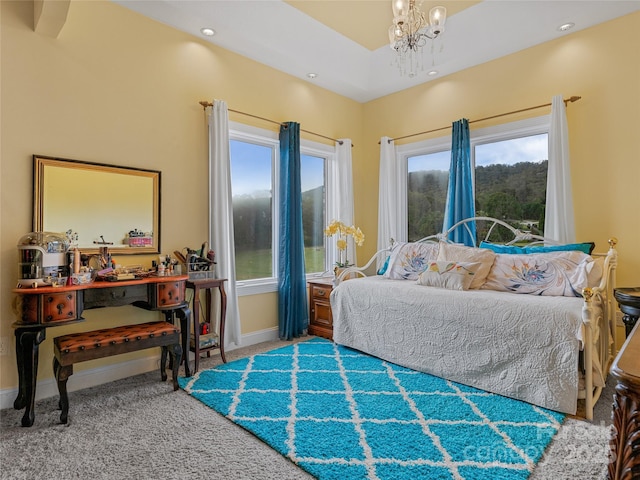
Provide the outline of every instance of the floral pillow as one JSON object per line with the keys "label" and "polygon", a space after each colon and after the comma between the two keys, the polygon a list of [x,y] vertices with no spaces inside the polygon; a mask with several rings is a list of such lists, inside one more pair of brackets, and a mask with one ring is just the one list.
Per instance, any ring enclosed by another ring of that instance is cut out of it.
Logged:
{"label": "floral pillow", "polygon": [[481,266],[481,263],[437,261],[430,263],[426,269],[418,277],[416,283],[419,285],[443,288],[454,290],[468,290],[478,270]]}
{"label": "floral pillow", "polygon": [[446,261],[475,262],[480,264],[478,269],[472,280],[470,287],[472,289],[478,289],[482,286],[486,279],[494,262],[496,255],[492,250],[482,249],[460,245],[441,242],[439,248],[438,261]]}
{"label": "floral pillow", "polygon": [[388,266],[383,276],[390,279],[416,280],[420,274],[426,269],[430,262],[437,261],[438,247],[438,243],[415,243],[397,242],[393,248],[389,260]]}
{"label": "floral pillow", "polygon": [[590,256],[578,251],[569,251],[534,254],[497,254],[496,258],[482,289],[549,296],[581,296],[582,289],[588,286],[588,265],[594,260]]}

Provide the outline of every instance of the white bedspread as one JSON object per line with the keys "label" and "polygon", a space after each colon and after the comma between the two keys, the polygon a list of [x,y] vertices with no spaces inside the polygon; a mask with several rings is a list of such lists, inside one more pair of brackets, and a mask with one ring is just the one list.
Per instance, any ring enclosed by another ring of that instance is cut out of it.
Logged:
{"label": "white bedspread", "polygon": [[561,412],[575,413],[578,390],[578,358],[581,341],[581,298],[563,297],[544,297],[483,290],[456,291],[416,285],[413,281],[391,280],[376,276],[345,281],[332,290],[331,301],[334,322],[333,337],[335,342],[367,353],[399,365]]}

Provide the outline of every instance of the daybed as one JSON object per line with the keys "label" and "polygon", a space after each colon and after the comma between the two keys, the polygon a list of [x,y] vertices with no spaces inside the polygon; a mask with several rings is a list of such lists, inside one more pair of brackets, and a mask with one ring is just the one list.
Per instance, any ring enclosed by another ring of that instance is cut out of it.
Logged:
{"label": "daybed", "polygon": [[[388,250],[379,252],[363,268],[352,267],[341,274],[343,278],[355,275],[365,277],[339,281],[331,295],[335,342],[403,366],[477,388],[528,402],[548,409],[575,414],[578,398],[585,399],[585,417],[591,418],[615,352],[615,315],[613,293],[616,263],[615,240],[610,240],[608,254],[591,253],[594,244],[560,245],[516,229],[501,221],[486,217],[476,217],[456,224],[448,232],[413,243],[396,243]],[[448,239],[455,228],[469,228],[472,222],[487,234],[477,248],[450,243]],[[513,235],[505,245],[489,241],[497,228]],[[387,258],[384,272],[365,276],[379,256]]]}

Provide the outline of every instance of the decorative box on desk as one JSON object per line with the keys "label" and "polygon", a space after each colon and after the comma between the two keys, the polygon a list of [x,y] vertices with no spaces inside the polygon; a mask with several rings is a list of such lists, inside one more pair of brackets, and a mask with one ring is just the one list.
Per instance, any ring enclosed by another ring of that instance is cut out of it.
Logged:
{"label": "decorative box on desk", "polygon": [[333,277],[315,279],[308,282],[309,290],[309,302],[310,308],[308,334],[317,335],[332,340],[333,334],[333,321],[330,303],[330,295],[333,288]]}

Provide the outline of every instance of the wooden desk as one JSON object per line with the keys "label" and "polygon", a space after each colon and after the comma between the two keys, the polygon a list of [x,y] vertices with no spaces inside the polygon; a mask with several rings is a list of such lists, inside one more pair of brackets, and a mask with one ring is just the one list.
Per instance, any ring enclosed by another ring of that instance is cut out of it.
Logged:
{"label": "wooden desk", "polygon": [[[219,348],[221,356],[223,362],[226,363],[224,347],[224,341],[226,314],[226,294],[224,288],[224,283],[228,279],[194,279],[187,281],[186,287],[194,290],[193,305],[193,317],[194,345],[191,349],[195,354],[194,373],[198,371],[200,353],[206,351],[209,357],[210,350]],[[203,348],[200,347],[200,326],[199,322],[200,308],[200,294],[201,290],[205,290],[206,299],[205,302],[205,321],[212,329],[211,306],[212,304],[211,291],[214,287],[218,289],[220,296],[220,311],[218,341],[217,343]],[[188,362],[188,354],[185,353],[185,362]],[[189,351],[188,348],[185,352]]]}
{"label": "wooden desk", "polygon": [[[18,320],[12,325],[15,329],[17,366],[19,377],[19,391],[13,407],[18,410],[25,408],[22,425],[31,426],[35,420],[34,409],[40,343],[46,339],[46,329],[83,321],[82,313],[86,309],[127,305],[132,305],[149,310],[163,311],[168,321],[173,321],[174,313],[179,317],[181,326],[181,335],[183,350],[188,352],[189,342],[189,325],[190,309],[185,300],[185,285],[188,275],[181,276],[153,277],[136,280],[115,282],[101,281],[83,285],[59,287],[19,288],[12,290],[17,295],[16,304]],[[188,362],[185,362],[185,375],[191,377]]]}
{"label": "wooden desk", "polygon": [[634,328],[618,354],[611,368],[611,374],[617,381],[613,398],[613,411],[612,416],[614,429],[609,443],[610,449],[608,469],[608,480],[629,480],[640,478],[640,329],[640,323]]}

